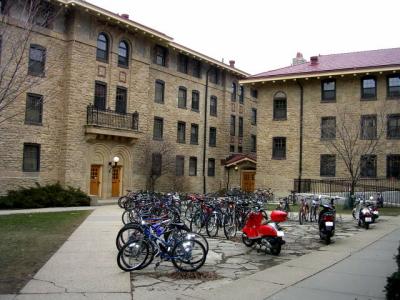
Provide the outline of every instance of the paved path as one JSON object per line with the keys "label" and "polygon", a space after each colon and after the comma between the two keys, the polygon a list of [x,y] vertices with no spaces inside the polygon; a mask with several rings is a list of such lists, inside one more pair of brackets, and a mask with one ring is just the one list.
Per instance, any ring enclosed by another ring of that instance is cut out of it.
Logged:
{"label": "paved path", "polygon": [[0,299],[30,300],[45,299],[58,300],[71,299],[75,300],[86,299],[123,300],[132,299],[131,295],[130,274],[122,272],[116,264],[116,258],[115,237],[121,226],[121,209],[115,205],[97,207],[93,212],[78,228],[61,247],[17,295],[0,295]]}

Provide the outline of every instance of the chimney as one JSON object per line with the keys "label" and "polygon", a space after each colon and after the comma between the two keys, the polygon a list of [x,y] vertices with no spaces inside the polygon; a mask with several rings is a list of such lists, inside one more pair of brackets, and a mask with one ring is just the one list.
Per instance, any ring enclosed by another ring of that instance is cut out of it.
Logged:
{"label": "chimney", "polygon": [[234,68],[235,66],[235,60],[229,60],[229,63],[230,67]]}
{"label": "chimney", "polygon": [[310,57],[310,59],[311,65],[317,65],[318,63],[318,56],[314,56]]}
{"label": "chimney", "polygon": [[129,14],[121,14],[120,16],[125,19],[129,20]]}
{"label": "chimney", "polygon": [[292,64],[293,66],[305,63],[307,61],[303,58],[303,54],[301,52],[297,52],[296,57],[292,59]]}

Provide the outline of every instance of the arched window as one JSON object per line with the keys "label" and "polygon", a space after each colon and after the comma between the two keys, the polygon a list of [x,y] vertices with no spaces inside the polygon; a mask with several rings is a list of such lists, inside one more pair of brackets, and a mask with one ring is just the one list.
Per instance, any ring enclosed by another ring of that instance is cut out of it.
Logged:
{"label": "arched window", "polygon": [[274,99],[273,106],[274,104],[273,111],[273,116],[274,120],[286,120],[287,118],[287,101],[286,94],[282,92],[278,92],[274,95]]}
{"label": "arched window", "polygon": [[129,47],[127,42],[126,41],[122,41],[119,43],[118,54],[118,66],[123,67],[128,67],[129,65]]}
{"label": "arched window", "polygon": [[108,62],[108,57],[109,41],[107,37],[104,33],[100,33],[97,40],[97,49],[96,58],[101,61]]}
{"label": "arched window", "polygon": [[231,99],[232,101],[236,101],[237,92],[237,88],[236,83],[233,82],[232,85],[232,90]]}

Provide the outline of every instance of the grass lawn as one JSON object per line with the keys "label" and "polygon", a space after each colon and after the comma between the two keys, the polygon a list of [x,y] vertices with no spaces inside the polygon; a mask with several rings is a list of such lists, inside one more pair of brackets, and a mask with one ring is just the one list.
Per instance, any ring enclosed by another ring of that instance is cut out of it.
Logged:
{"label": "grass lawn", "polygon": [[34,275],[47,261],[52,255],[65,241],[71,234],[86,218],[92,211],[78,211],[45,213],[19,214],[0,216],[0,294],[9,294],[18,292]]}

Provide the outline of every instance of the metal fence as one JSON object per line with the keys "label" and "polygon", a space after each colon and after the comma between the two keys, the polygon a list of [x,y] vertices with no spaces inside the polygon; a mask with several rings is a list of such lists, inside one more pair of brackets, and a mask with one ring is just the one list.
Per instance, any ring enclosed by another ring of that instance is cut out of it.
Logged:
{"label": "metal fence", "polygon": [[[373,195],[375,199],[378,192],[383,196],[385,204],[399,206],[400,204],[400,179],[384,178],[364,178],[359,179],[355,187],[355,195],[366,199]],[[350,195],[351,185],[351,180],[348,178],[335,178],[331,179],[324,179],[320,180],[314,179],[294,179],[294,183],[293,190],[297,193],[305,193],[324,194],[332,196],[348,197]]]}
{"label": "metal fence", "polygon": [[104,127],[113,128],[126,129],[131,130],[138,131],[139,127],[139,115],[137,112],[131,113],[120,113],[107,109],[105,110],[99,109],[92,105],[87,106],[87,125],[96,125]]}

